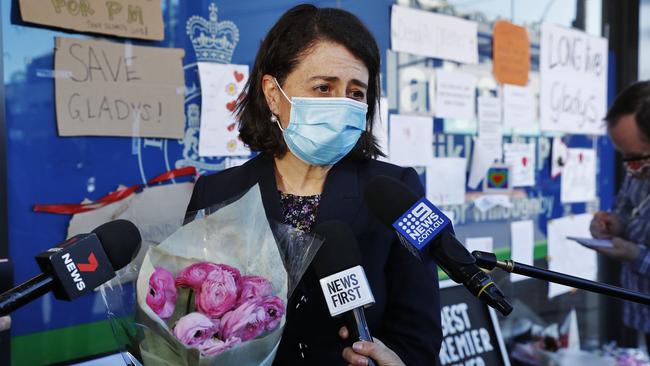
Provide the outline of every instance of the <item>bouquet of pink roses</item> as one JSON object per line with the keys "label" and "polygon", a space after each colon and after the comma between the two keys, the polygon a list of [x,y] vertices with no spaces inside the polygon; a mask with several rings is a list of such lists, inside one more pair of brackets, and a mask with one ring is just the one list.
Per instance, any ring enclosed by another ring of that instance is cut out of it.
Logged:
{"label": "bouquet of pink roses", "polygon": [[185,313],[172,324],[173,335],[182,343],[188,346],[197,348],[203,356],[215,356],[243,342],[256,338],[265,333],[273,331],[279,326],[285,311],[284,301],[273,294],[271,283],[263,277],[255,275],[241,275],[239,270],[227,265],[208,262],[197,262],[183,269],[175,276],[164,267],[156,267],[149,280],[149,291],[146,298],[147,305],[162,319],[170,320],[174,314],[178,296],[178,288],[185,288],[189,290],[188,299],[194,298],[194,303],[187,301]]}
{"label": "bouquet of pink roses", "polygon": [[[321,241],[309,235],[285,225],[270,224],[266,217],[258,186],[254,186],[241,197],[206,214],[201,213],[157,246],[149,248],[139,270],[135,291],[134,305],[124,303],[129,291],[121,288],[102,288],[115,336],[120,344],[125,344],[129,352],[145,365],[271,365],[284,327],[287,300],[320,246]],[[131,307],[135,309],[135,327],[128,313]]]}

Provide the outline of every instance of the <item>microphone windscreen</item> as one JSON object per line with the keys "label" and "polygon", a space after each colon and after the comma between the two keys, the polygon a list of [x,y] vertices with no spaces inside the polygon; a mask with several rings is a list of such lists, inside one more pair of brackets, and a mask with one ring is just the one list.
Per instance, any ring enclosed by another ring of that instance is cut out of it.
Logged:
{"label": "microphone windscreen", "polygon": [[366,187],[365,194],[365,201],[369,208],[382,223],[389,227],[402,215],[420,199],[408,186],[399,180],[386,176],[379,175],[372,178]]}
{"label": "microphone windscreen", "polygon": [[130,221],[121,219],[108,222],[99,226],[92,231],[99,239],[106,254],[109,259],[114,270],[116,271],[122,268],[132,261],[140,250],[141,242],[141,236],[137,227]]}
{"label": "microphone windscreen", "polygon": [[335,273],[360,265],[361,265],[361,254],[355,237],[349,225],[337,220],[332,220],[320,224],[316,226],[313,232],[323,237],[324,241],[317,253],[312,263],[314,269],[318,278],[323,278]]}

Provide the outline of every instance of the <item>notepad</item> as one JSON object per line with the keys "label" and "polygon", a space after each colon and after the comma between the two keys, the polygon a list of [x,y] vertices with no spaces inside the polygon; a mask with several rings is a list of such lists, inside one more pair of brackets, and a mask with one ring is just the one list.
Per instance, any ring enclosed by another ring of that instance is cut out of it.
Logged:
{"label": "notepad", "polygon": [[569,239],[575,241],[584,246],[592,248],[612,248],[613,246],[612,241],[607,239],[582,238],[568,236],[567,239]]}

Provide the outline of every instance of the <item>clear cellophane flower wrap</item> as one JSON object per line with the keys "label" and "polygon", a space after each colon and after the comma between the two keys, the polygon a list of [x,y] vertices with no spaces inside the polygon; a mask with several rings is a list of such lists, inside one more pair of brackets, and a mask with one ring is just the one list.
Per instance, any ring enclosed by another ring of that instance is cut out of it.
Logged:
{"label": "clear cellophane flower wrap", "polygon": [[118,343],[128,351],[124,356],[130,356],[148,365],[238,365],[272,365],[285,323],[284,314],[278,327],[257,337],[238,344],[215,356],[203,356],[197,348],[184,345],[173,335],[173,327],[180,318],[196,310],[195,298],[198,294],[187,288],[178,288],[173,315],[163,320],[147,303],[146,299],[150,289],[150,278],[157,268],[164,268],[174,276],[193,263],[210,262],[230,266],[239,270],[242,276],[249,275],[261,276],[271,283],[273,295],[278,296],[286,305],[291,294],[322,243],[320,239],[286,225],[268,222],[257,184],[241,196],[229,202],[190,214],[191,220],[156,247],[151,247],[146,254],[138,274],[134,297],[124,285],[103,286],[102,290],[112,328]]}

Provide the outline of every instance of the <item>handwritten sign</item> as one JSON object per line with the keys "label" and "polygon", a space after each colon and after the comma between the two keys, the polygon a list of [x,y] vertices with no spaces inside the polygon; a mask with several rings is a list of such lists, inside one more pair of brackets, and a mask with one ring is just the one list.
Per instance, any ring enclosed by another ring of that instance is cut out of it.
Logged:
{"label": "handwritten sign", "polygon": [[530,58],[529,49],[530,45],[526,29],[506,21],[497,21],[494,26],[493,33],[493,74],[498,82],[523,86],[526,86],[528,82],[528,74],[530,67]]}
{"label": "handwritten sign", "polygon": [[162,12],[160,0],[24,0],[19,0],[22,21],[78,31],[106,34],[122,37],[157,40],[164,40],[164,32]]}
{"label": "handwritten sign", "polygon": [[477,23],[454,17],[441,15],[426,11],[418,10],[400,6],[392,6],[391,17],[391,48],[397,52],[402,52],[472,64],[478,63],[478,56]]}
{"label": "handwritten sign", "polygon": [[477,78],[473,75],[468,73],[439,70],[436,74],[436,106],[435,115],[439,118],[448,118],[471,119],[475,119],[475,107]]}
{"label": "handwritten sign", "polygon": [[71,38],[56,38],[55,71],[56,112],[59,134],[63,136],[128,136],[174,138],[181,139],[184,134],[184,74],[182,64],[184,50],[126,45],[111,42],[86,40]]}
{"label": "handwritten sign", "polygon": [[585,33],[548,24],[543,24],[541,34],[540,57],[541,91],[540,97],[541,127],[543,131],[583,134],[603,135],[605,131],[604,117],[606,112],[607,82],[607,51],[608,47],[606,38],[590,36]]}
{"label": "handwritten sign", "polygon": [[503,124],[506,130],[516,133],[520,133],[531,129],[536,120],[536,114],[537,110],[536,99],[532,87],[528,86],[524,87],[506,84],[503,84]]}

